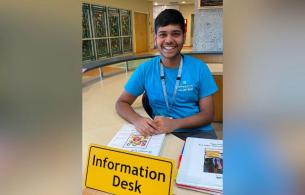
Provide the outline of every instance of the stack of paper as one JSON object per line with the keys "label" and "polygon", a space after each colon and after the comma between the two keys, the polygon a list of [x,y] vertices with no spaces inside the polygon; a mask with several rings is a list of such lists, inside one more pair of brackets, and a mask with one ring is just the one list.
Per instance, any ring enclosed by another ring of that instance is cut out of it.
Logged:
{"label": "stack of paper", "polygon": [[203,192],[210,194],[223,194],[223,140],[216,140],[196,138],[187,138],[182,156],[181,162],[176,180],[177,186]]}
{"label": "stack of paper", "polygon": [[126,124],[121,128],[113,138],[108,145],[108,146],[122,149],[135,152],[158,156],[160,153],[165,136],[165,134],[162,134],[150,136],[143,136],[136,130],[134,126],[130,124]]}

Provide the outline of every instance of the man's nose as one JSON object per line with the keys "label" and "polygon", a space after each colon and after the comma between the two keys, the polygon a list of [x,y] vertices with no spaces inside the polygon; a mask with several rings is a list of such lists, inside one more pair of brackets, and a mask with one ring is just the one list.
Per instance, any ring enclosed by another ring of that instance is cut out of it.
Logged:
{"label": "man's nose", "polygon": [[166,44],[167,43],[171,43],[173,41],[173,37],[171,35],[167,35],[165,39]]}

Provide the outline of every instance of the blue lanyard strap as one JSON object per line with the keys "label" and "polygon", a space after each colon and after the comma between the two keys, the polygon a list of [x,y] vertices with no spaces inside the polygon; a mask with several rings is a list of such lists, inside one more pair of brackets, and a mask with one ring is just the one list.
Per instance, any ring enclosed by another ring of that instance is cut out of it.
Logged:
{"label": "blue lanyard strap", "polygon": [[168,96],[165,83],[164,65],[160,62],[160,76],[162,87],[164,97],[167,108],[170,113],[171,109],[175,102],[175,99],[178,87],[181,79],[183,63],[183,58],[181,57],[180,63],[177,76],[176,77],[176,81],[173,94],[173,100],[171,105],[169,105]]}

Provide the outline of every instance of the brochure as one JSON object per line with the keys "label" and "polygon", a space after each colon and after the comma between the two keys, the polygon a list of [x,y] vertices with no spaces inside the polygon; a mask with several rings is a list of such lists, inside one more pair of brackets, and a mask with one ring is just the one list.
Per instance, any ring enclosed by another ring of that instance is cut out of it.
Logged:
{"label": "brochure", "polygon": [[109,143],[108,146],[121,149],[127,150],[129,151],[142,153],[151,155],[158,156],[160,153],[165,136],[165,134],[162,134],[150,136],[144,136],[139,133],[132,124],[126,124],[122,126],[122,127],[113,138]]}

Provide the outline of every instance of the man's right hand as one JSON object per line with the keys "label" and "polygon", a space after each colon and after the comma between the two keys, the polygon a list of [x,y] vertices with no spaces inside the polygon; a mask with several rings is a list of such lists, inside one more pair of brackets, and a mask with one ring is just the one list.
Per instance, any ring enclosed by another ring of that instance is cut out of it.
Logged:
{"label": "man's right hand", "polygon": [[156,125],[154,121],[149,118],[141,117],[137,120],[136,120],[134,124],[137,131],[142,135],[146,136],[151,135],[158,134],[159,132]]}

